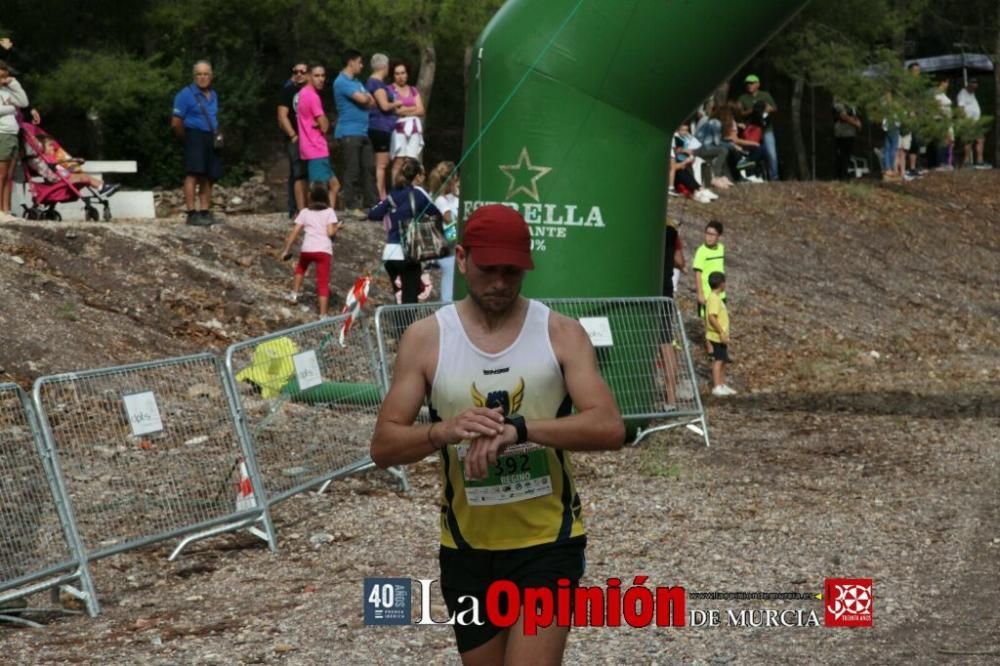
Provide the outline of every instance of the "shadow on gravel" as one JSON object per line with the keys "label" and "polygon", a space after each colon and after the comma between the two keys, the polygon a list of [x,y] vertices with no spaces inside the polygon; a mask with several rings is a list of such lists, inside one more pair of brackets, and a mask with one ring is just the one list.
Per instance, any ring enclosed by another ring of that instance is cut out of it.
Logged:
{"label": "shadow on gravel", "polygon": [[877,416],[908,416],[924,418],[1000,418],[1000,400],[994,395],[967,393],[921,395],[905,392],[889,392],[876,393],[800,394],[796,395],[776,394],[757,395],[727,399],[726,403],[737,409],[748,409],[782,412],[842,412],[854,414]]}

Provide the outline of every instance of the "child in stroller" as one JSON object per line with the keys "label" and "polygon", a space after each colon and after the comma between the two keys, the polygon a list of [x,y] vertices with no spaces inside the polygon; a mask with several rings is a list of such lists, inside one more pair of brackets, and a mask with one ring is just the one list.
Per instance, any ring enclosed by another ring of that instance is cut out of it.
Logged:
{"label": "child in stroller", "polygon": [[97,221],[101,216],[97,206],[102,206],[104,220],[111,220],[108,198],[116,192],[120,186],[103,182],[98,178],[83,171],[81,167],[82,161],[69,155],[54,138],[36,125],[22,121],[20,125],[22,137],[22,154],[25,179],[32,196],[32,206],[23,205],[25,219],[39,219],[60,220],[61,216],[55,208],[56,204],[80,200],[84,203],[86,220]]}

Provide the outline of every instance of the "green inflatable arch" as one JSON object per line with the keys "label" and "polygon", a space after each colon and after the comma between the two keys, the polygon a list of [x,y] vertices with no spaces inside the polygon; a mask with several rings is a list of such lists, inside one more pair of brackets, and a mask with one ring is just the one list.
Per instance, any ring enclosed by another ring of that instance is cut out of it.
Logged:
{"label": "green inflatable arch", "polygon": [[[480,205],[498,202],[518,207],[531,227],[536,268],[525,278],[524,295],[539,297],[659,296],[662,282],[665,194],[669,142],[677,124],[806,4],[802,0],[509,0],[489,23],[476,44],[470,75],[464,141],[467,154],[462,164],[462,220]],[[455,284],[458,298],[465,294],[462,279]]]}

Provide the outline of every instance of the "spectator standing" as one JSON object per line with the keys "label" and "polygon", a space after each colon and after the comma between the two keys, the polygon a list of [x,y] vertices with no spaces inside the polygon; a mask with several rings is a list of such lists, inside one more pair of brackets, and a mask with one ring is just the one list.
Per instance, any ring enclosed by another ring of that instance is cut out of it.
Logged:
{"label": "spectator standing", "polygon": [[[708,281],[708,276],[714,272],[724,273],[725,248],[721,240],[723,232],[723,226],[721,222],[713,220],[706,225],[705,232],[705,242],[697,248],[692,262],[698,307],[698,316],[704,320],[706,316],[706,304],[709,293],[712,291]],[[723,290],[720,295],[724,302],[727,296]],[[711,349],[706,347],[710,354]]]}
{"label": "spectator standing", "polygon": [[10,67],[5,61],[0,61],[0,221],[8,221],[19,218],[11,214],[11,204],[13,168],[14,160],[18,152],[18,143],[19,127],[17,117],[20,109],[28,107],[28,97],[15,77],[11,74]]}
{"label": "spectator standing", "polygon": [[369,111],[369,126],[368,135],[371,141],[374,154],[376,188],[379,202],[387,196],[386,175],[390,159],[391,138],[397,119],[396,112],[400,104],[395,98],[393,90],[386,82],[389,70],[389,59],[385,54],[375,53],[370,60],[371,73],[365,86],[375,103]]}
{"label": "spectator standing", "polygon": [[[919,177],[921,172],[918,168],[918,160],[921,150],[925,149],[922,138],[914,131],[909,131],[909,141],[904,138],[901,142],[901,147],[905,146],[906,154],[906,167],[905,178],[910,179]],[[917,62],[913,62],[908,67],[910,74],[918,79],[921,77],[921,65]],[[914,115],[911,111],[911,116]]]}
{"label": "spectator standing", "polygon": [[850,178],[850,161],[852,156],[854,142],[858,132],[861,128],[862,124],[857,108],[842,101],[836,101],[833,107],[835,120],[833,129],[835,148],[835,172],[838,179],[845,180]]}
{"label": "spectator standing", "polygon": [[778,159],[776,145],[776,141],[773,128],[773,116],[778,110],[775,100],[768,92],[760,90],[760,80],[758,76],[752,74],[744,78],[747,92],[739,97],[738,102],[741,109],[741,114],[743,118],[749,117],[754,110],[755,103],[759,100],[763,100],[765,104],[762,115],[763,127],[764,131],[762,144],[767,163],[769,180],[775,181],[779,179]]}
{"label": "spectator standing", "polygon": [[666,233],[664,249],[664,256],[663,295],[674,299],[679,286],[680,274],[688,272],[683,250],[683,243],[679,233],[679,221],[667,217],[666,224]]}
{"label": "spectator standing", "polygon": [[[978,88],[978,80],[974,77],[969,79],[967,83],[958,94],[956,102],[957,106],[961,108],[966,118],[977,121],[981,118],[981,108],[975,94]],[[984,147],[985,139],[982,129],[979,129],[977,135],[970,141],[965,142],[963,148],[963,165],[979,168],[992,168],[984,160]],[[973,146],[975,150],[975,159],[973,163]]]}
{"label": "spectator standing", "polygon": [[[680,272],[687,272],[677,221],[667,217],[665,228],[664,245],[664,261],[662,291],[664,297],[675,299]],[[663,372],[664,393],[667,407],[676,408],[677,396],[678,367],[675,349],[679,348],[675,338],[669,311],[667,320],[661,322],[660,357],[658,363]]]}
{"label": "spectator standing", "polygon": [[183,141],[185,174],[184,193],[187,212],[186,224],[197,226],[208,226],[220,222],[210,214],[213,184],[223,175],[223,165],[220,153],[216,146],[215,136],[219,129],[218,115],[219,107],[218,95],[212,86],[214,76],[211,64],[205,60],[199,60],[193,67],[194,82],[180,90],[174,98],[171,124],[175,134]]}
{"label": "spectator standing", "polygon": [[307,84],[302,87],[298,94],[297,121],[299,138],[298,142],[301,159],[305,162],[309,183],[325,183],[327,187],[330,208],[335,208],[340,185],[330,162],[327,135],[330,129],[330,124],[320,96],[326,82],[325,68],[321,65],[313,65],[310,69]]}
{"label": "spectator standing", "polygon": [[[14,43],[9,37],[0,37],[0,60],[6,63],[11,76],[19,76],[29,69],[30,58],[20,48],[15,54]],[[41,124],[41,118],[37,109],[31,106],[29,100],[29,105],[22,110],[23,115],[30,117],[32,123],[36,125]]]}
{"label": "spectator standing", "polygon": [[326,186],[321,182],[315,182],[310,185],[310,200],[309,207],[299,212],[295,220],[295,225],[288,235],[281,256],[283,261],[291,258],[291,247],[300,233],[305,231],[298,262],[294,270],[293,290],[289,295],[289,301],[297,304],[305,273],[312,263],[316,263],[316,287],[319,303],[319,314],[321,318],[327,316],[329,299],[329,277],[332,260],[332,239],[339,230],[341,225],[333,209],[329,204],[329,193]]}
{"label": "spectator standing", "polygon": [[949,79],[943,78],[938,81],[934,96],[940,110],[939,119],[949,123],[945,135],[935,140],[935,166],[939,169],[947,170],[951,168],[951,155],[954,138],[954,129],[950,124],[952,113],[952,103],[947,93],[949,85]]}
{"label": "spectator standing", "polygon": [[343,54],[343,68],[333,84],[334,97],[338,114],[335,137],[340,143],[343,166],[343,207],[353,210],[354,215],[364,219],[366,213],[362,208],[368,209],[377,202],[372,144],[368,134],[369,126],[369,110],[375,106],[375,100],[357,78],[363,68],[362,55],[359,51],[351,49]]}
{"label": "spectator standing", "polygon": [[[401,303],[416,303],[423,287],[421,280],[422,268],[420,262],[406,259],[401,242],[401,223],[411,220],[420,214],[440,215],[440,211],[435,207],[426,191],[422,187],[425,177],[424,169],[416,159],[407,157],[397,173],[393,189],[386,198],[368,212],[368,219],[375,221],[383,221],[386,232],[386,239],[382,259],[394,291],[401,289]],[[396,287],[396,277],[400,278],[401,288]],[[411,208],[410,197],[412,193],[415,208]]]}
{"label": "spectator standing", "polygon": [[444,235],[449,244],[449,256],[437,260],[441,270],[441,301],[450,303],[453,299],[454,275],[455,260],[454,249],[457,239],[460,186],[460,179],[453,162],[445,161],[439,163],[431,172],[428,178],[428,186],[431,193],[437,195],[434,202],[444,219]]}
{"label": "spectator standing", "polygon": [[300,155],[297,116],[298,94],[308,79],[309,68],[306,63],[300,62],[293,65],[290,78],[281,89],[277,108],[277,120],[284,137],[286,153],[289,161],[288,206],[289,218],[294,218],[301,209],[305,208],[307,191],[307,171],[305,163]]}
{"label": "spectator standing", "polygon": [[707,297],[706,342],[713,360],[712,369],[713,386],[712,395],[718,397],[735,395],[736,391],[730,388],[725,381],[725,365],[731,362],[728,353],[730,326],[728,313],[724,299],[725,281],[725,275],[721,272],[712,272],[708,277],[708,281],[711,291]]}
{"label": "spectator standing", "polygon": [[398,117],[392,137],[391,153],[393,158],[393,172],[397,171],[405,157],[420,160],[424,143],[422,119],[426,113],[418,88],[409,84],[409,67],[403,62],[397,62],[392,66],[393,78],[392,88],[400,105],[397,111]]}
{"label": "spectator standing", "polygon": [[892,96],[891,91],[887,91],[884,97],[884,104],[887,111],[885,116],[882,120],[882,129],[885,135],[882,158],[882,179],[893,180],[902,176],[902,165],[897,162],[897,154],[900,142],[900,122],[898,117],[892,110]]}

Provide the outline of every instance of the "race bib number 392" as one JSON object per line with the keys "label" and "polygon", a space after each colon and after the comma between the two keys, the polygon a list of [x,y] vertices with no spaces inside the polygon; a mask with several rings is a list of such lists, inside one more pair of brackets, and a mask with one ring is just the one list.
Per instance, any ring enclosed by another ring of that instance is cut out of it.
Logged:
{"label": "race bib number 392", "polygon": [[[467,503],[472,506],[505,504],[552,494],[552,482],[545,448],[531,444],[527,444],[508,448],[503,455],[498,457],[496,464],[490,466],[488,475],[485,479],[465,480],[465,490]],[[459,460],[464,458],[465,448],[459,448]]]}

